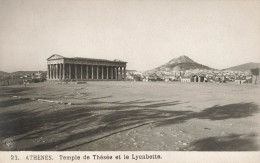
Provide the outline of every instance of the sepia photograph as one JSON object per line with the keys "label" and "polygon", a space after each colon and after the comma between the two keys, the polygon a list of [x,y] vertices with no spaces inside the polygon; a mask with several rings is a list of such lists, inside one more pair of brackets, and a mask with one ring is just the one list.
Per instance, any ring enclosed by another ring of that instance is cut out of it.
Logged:
{"label": "sepia photograph", "polygon": [[[92,152],[102,151],[123,152],[175,152],[257,152],[259,157],[260,143],[260,75],[260,0],[229,0],[225,1],[217,0],[164,0],[160,1],[154,0],[106,0],[0,0],[0,152],[32,151],[37,152],[79,151]],[[129,156],[134,160],[150,161],[164,158],[160,155],[140,154]],[[28,158],[32,160],[55,160],[51,154]],[[110,160],[110,155],[90,155],[95,160]],[[78,159],[67,155],[59,155],[58,161]],[[17,155],[11,155],[9,160],[29,160]]]}

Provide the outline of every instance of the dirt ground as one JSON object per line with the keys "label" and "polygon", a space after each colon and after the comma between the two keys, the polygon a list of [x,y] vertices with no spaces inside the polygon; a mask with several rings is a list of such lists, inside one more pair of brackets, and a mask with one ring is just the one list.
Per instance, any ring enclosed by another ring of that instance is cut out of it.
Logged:
{"label": "dirt ground", "polygon": [[[31,84],[27,87],[21,86],[14,86],[0,87],[0,150],[39,151],[76,151],[80,150],[88,151],[187,151],[260,151],[260,133],[259,126],[260,116],[259,111],[260,107],[260,86],[251,84],[239,85],[232,83],[219,84],[215,83],[141,82],[99,81],[101,82],[89,82],[85,84],[68,84],[46,83]],[[44,101],[38,99],[49,100]]]}

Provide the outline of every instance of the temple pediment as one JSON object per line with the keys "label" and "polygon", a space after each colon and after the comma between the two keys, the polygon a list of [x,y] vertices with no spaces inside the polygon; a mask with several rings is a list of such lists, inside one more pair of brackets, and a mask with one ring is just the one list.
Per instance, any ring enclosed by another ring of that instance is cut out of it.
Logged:
{"label": "temple pediment", "polygon": [[57,54],[54,54],[47,59],[48,61],[51,60],[61,59],[65,57],[62,56]]}

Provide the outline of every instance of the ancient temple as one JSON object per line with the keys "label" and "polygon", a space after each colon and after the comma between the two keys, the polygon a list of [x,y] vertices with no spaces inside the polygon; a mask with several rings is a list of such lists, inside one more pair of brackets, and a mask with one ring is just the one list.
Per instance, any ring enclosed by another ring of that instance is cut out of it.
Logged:
{"label": "ancient temple", "polygon": [[60,55],[55,54],[53,55],[47,59],[47,80],[65,80],[69,81],[88,80],[126,80],[126,62],[115,60],[112,61],[103,59],[83,58],[76,57],[72,58],[64,57]]}

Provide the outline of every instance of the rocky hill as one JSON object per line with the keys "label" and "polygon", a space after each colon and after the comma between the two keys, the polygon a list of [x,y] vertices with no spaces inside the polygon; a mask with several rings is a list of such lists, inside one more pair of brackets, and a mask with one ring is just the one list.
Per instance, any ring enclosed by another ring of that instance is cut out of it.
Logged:
{"label": "rocky hill", "polygon": [[183,71],[193,69],[211,69],[210,67],[200,64],[194,61],[187,56],[184,55],[179,57],[171,60],[165,64],[162,65],[152,70],[147,71],[147,73],[155,73],[159,71],[171,72],[176,71]]}

